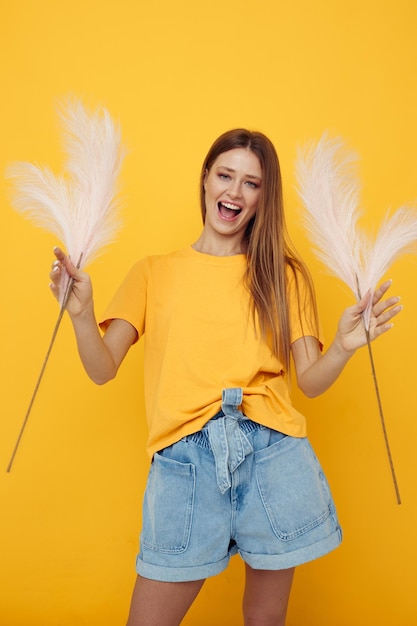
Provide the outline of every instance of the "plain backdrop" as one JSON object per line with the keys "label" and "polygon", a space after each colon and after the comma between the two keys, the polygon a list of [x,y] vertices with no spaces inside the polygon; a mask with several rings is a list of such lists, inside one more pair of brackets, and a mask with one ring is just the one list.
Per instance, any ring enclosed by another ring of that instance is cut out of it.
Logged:
{"label": "plain backdrop", "polygon": [[[353,296],[316,261],[300,225],[300,207],[294,188],[294,164],[298,147],[326,132],[343,137],[348,147],[359,152],[362,185],[363,229],[376,230],[387,211],[416,200],[417,6],[413,0],[290,0],[212,0],[204,3],[187,0],[99,0],[19,0],[2,4],[0,24],[0,173],[13,160],[47,164],[59,173],[63,160],[56,106],[68,94],[83,98],[86,106],[104,105],[121,125],[128,152],[122,174],[123,227],[116,241],[90,268],[99,315],[133,262],[144,255],[162,253],[188,245],[199,235],[198,179],[201,162],[213,140],[222,132],[239,125],[263,131],[274,141],[281,160],[289,233],[314,275],[325,338],[330,342],[342,309],[353,302]],[[0,626],[117,626],[125,624],[134,579],[142,496],[149,464],[145,451],[146,429],[143,402],[142,343],[132,349],[115,382],[96,388],[81,370],[69,321],[64,319],[11,474],[5,472],[59,311],[47,285],[55,238],[25,220],[12,210],[3,174],[0,178],[1,355],[0,364]],[[416,491],[416,258],[408,255],[394,264],[388,277],[394,279],[392,293],[401,295],[404,309],[393,330],[373,347],[389,437],[403,503],[397,506],[383,440],[367,349],[356,354],[335,386],[322,397],[308,401],[294,389],[294,402],[307,415],[309,435],[328,476],[344,530],[344,544],[331,555],[297,569],[287,626],[411,626],[417,623],[417,604],[415,571],[417,514]],[[236,556],[225,573],[207,582],[184,624],[188,626],[241,625],[242,562]]]}

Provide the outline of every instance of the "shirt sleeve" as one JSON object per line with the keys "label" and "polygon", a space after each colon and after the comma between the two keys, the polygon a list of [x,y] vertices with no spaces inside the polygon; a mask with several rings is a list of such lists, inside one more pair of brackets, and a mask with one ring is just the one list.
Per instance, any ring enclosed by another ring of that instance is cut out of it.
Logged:
{"label": "shirt sleeve", "polygon": [[287,272],[289,303],[289,312],[291,327],[291,343],[303,337],[308,336],[315,337],[319,342],[321,350],[324,344],[322,331],[316,310],[314,295],[309,288],[305,278],[299,270],[288,268]]}
{"label": "shirt sleeve", "polygon": [[136,330],[138,334],[138,338],[144,334],[145,330],[146,305],[147,301],[147,290],[149,274],[149,263],[148,258],[144,258],[136,263],[130,270],[107,307],[98,325],[104,333],[113,319],[122,319],[130,323]]}

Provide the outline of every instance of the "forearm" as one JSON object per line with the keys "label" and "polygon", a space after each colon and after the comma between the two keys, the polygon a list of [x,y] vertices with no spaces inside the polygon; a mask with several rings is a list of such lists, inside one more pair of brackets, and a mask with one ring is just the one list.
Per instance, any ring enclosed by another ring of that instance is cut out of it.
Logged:
{"label": "forearm", "polygon": [[343,348],[337,338],[336,338],[324,354],[318,357],[316,361],[309,365],[306,369],[299,373],[297,371],[297,379],[298,385],[305,395],[309,397],[315,397],[325,392],[337,379],[343,370],[345,366],[355,351],[348,351]]}
{"label": "forearm", "polygon": [[390,287],[390,281],[386,281],[374,292],[372,301],[373,305],[368,331],[365,331],[363,315],[370,298],[370,293],[366,294],[359,302],[345,310],[339,322],[337,331],[333,342],[325,354],[321,355],[318,346],[318,342],[311,337],[305,337],[294,342],[292,349],[299,387],[307,396],[312,397],[319,395],[328,389],[337,379],[347,363],[357,349],[366,345],[368,341],[372,341],[390,330],[393,325],[391,321],[402,309],[398,297],[392,297],[382,301],[383,296]]}
{"label": "forearm", "polygon": [[85,370],[91,380],[97,384],[103,384],[114,378],[117,372],[118,367],[103,338],[100,333],[96,320],[93,309],[92,308],[75,316],[71,316],[71,319],[75,334],[79,355]]}

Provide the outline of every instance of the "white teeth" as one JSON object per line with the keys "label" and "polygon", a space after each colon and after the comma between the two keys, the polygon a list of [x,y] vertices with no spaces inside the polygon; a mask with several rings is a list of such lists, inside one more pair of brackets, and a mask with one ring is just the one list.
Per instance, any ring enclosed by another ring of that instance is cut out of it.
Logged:
{"label": "white teeth", "polygon": [[233,204],[226,203],[222,202],[222,205],[228,209],[236,211],[240,211],[241,209],[241,208]]}

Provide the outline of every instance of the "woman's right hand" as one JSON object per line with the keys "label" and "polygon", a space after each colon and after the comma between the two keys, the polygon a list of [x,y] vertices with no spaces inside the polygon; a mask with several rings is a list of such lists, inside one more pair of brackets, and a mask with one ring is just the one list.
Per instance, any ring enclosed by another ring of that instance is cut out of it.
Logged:
{"label": "woman's right hand", "polygon": [[64,278],[66,274],[73,280],[72,289],[65,307],[71,317],[76,317],[86,311],[91,311],[93,307],[92,285],[89,275],[74,266],[69,256],[64,253],[59,247],[55,247],[54,252],[56,259],[52,265],[52,270],[49,275],[51,280],[50,287],[52,292],[58,301],[61,302],[63,298],[64,282]]}

